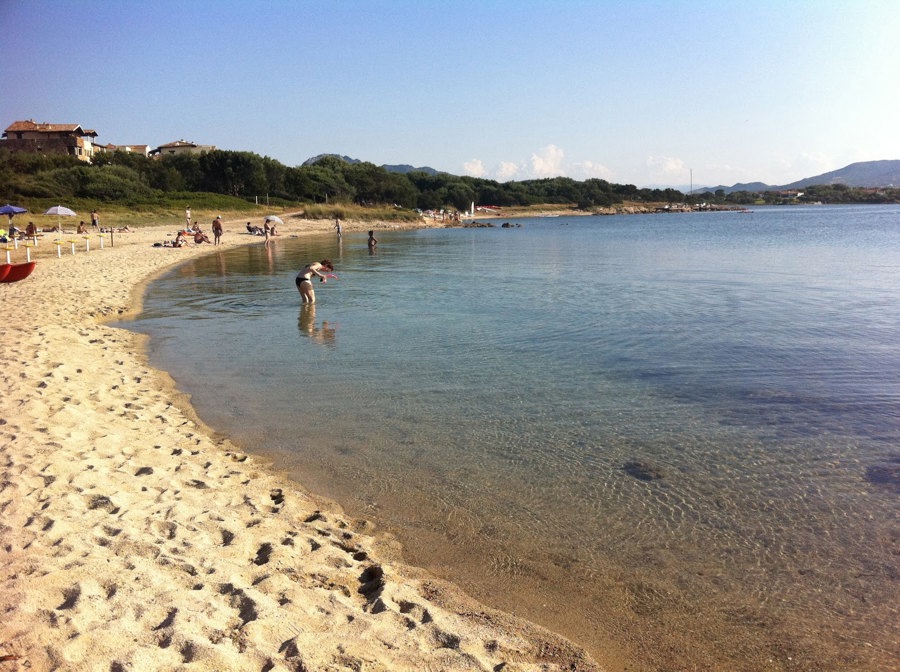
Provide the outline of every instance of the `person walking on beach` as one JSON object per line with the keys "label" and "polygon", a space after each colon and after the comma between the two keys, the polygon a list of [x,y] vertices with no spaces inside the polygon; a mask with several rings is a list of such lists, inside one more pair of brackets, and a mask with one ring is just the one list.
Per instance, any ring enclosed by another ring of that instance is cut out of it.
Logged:
{"label": "person walking on beach", "polygon": [[186,209],[185,213],[186,221],[186,230],[191,230],[191,208],[189,205]]}
{"label": "person walking on beach", "polygon": [[312,282],[313,276],[318,276],[321,283],[326,282],[326,276],[323,271],[332,272],[334,269],[332,262],[328,259],[323,259],[318,262],[313,262],[304,267],[297,275],[295,279],[296,286],[301,296],[302,303],[315,303],[315,294]]}
{"label": "person walking on beach", "polygon": [[222,221],[221,216],[217,216],[212,224],[212,229],[214,236],[214,241],[215,245],[218,245],[223,232]]}
{"label": "person walking on beach", "polygon": [[99,213],[95,210],[91,210],[91,223],[92,229],[95,228],[99,230]]}

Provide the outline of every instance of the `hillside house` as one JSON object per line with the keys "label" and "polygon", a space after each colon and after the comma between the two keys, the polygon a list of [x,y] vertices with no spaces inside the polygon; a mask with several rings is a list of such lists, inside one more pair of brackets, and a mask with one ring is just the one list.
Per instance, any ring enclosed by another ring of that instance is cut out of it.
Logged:
{"label": "hillside house", "polygon": [[109,144],[104,147],[105,152],[115,152],[119,151],[129,153],[141,154],[146,157],[150,155],[151,150],[149,145],[142,144],[120,145]]}
{"label": "hillside house", "polygon": [[12,151],[36,153],[45,155],[54,154],[74,156],[82,161],[90,162],[95,152],[94,138],[98,135],[94,130],[82,128],[79,124],[62,124],[38,123],[31,120],[14,122],[3,132],[0,146]]}
{"label": "hillside house", "polygon": [[200,145],[183,139],[162,145],[149,153],[156,157],[184,154],[199,154],[205,152],[216,151],[215,145]]}

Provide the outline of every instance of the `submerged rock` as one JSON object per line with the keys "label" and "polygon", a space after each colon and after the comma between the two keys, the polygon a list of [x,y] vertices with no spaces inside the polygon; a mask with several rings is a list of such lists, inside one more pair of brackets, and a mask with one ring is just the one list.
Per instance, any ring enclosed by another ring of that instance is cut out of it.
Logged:
{"label": "submerged rock", "polygon": [[900,495],[900,456],[888,464],[878,464],[869,466],[866,470],[865,475],[865,480],[874,485],[889,488]]}
{"label": "submerged rock", "polygon": [[646,481],[661,480],[664,476],[662,469],[644,462],[634,461],[629,461],[623,465],[622,469],[627,474],[639,480]]}

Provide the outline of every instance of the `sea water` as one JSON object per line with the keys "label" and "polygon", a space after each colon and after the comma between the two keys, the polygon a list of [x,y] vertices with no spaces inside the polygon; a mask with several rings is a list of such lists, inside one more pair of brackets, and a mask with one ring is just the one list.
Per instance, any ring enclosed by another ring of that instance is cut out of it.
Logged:
{"label": "sea water", "polygon": [[[293,238],[211,254],[180,266],[149,286],[143,314],[127,327],[150,334],[150,359],[189,393],[202,419],[248,449],[270,456],[306,486],[399,537],[409,560],[454,581],[478,598],[571,636],[614,669],[845,670],[897,669],[898,535],[900,440],[900,206],[798,206],[734,212],[499,220],[494,227],[381,231],[374,254],[361,233]],[[338,278],[316,286],[317,304],[301,307],[293,276],[307,261],[332,258]]]}

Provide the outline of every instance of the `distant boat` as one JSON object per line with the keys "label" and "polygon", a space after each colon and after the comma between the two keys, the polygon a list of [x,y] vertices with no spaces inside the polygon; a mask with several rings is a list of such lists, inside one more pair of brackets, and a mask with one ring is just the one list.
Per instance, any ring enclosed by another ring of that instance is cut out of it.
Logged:
{"label": "distant boat", "polygon": [[34,261],[18,264],[4,264],[0,265],[0,282],[5,283],[17,282],[26,278],[34,271],[36,264]]}

